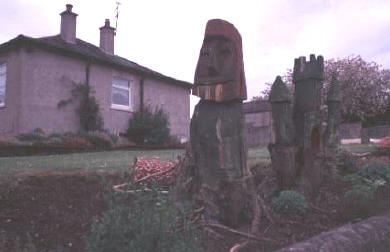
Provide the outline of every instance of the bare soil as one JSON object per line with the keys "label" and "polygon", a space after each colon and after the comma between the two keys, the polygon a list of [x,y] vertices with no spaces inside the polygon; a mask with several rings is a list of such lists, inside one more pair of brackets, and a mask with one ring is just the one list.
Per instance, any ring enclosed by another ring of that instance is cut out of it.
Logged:
{"label": "bare soil", "polygon": [[[0,202],[0,234],[6,237],[6,241],[0,251],[13,251],[16,237],[20,237],[21,243],[25,243],[27,232],[31,237],[33,242],[39,251],[70,251],[75,252],[84,251],[83,237],[90,229],[92,219],[100,215],[107,207],[103,198],[103,188],[96,174],[78,172],[42,173],[18,175],[5,192],[3,187]],[[248,243],[241,251],[270,251],[300,241],[350,222],[358,221],[360,219],[350,219],[348,211],[343,205],[343,195],[348,186],[341,181],[337,182],[333,180],[324,183],[317,198],[311,202],[308,212],[304,216],[268,214],[263,213],[258,234],[258,240],[250,239],[238,234],[212,227],[205,228],[205,250],[214,252],[223,251],[229,251],[234,245]],[[389,189],[377,194],[376,202],[387,202],[387,205],[374,205],[371,214],[378,214],[390,208]],[[109,181],[116,183],[121,183],[119,175],[111,174],[105,174]],[[380,159],[390,163],[390,157],[366,157],[359,162],[364,163],[373,158]],[[238,230],[244,232],[249,232],[249,223],[242,225]]]}

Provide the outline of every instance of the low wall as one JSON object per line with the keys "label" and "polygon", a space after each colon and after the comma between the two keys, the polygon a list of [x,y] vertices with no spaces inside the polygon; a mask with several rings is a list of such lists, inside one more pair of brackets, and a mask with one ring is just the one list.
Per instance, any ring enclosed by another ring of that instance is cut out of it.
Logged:
{"label": "low wall", "polygon": [[292,251],[299,252],[316,252],[320,251],[329,252],[364,252],[369,251],[382,252],[386,252],[390,250],[390,213],[380,216],[372,217],[366,220],[353,224],[347,224],[331,231],[320,234],[305,241],[277,250],[277,252],[288,252]]}
{"label": "low wall", "polygon": [[340,125],[340,139],[353,139],[360,138],[361,136],[361,132],[362,128],[361,123],[344,123]]}
{"label": "low wall", "polygon": [[256,127],[251,124],[247,124],[245,130],[246,128],[246,135],[245,135],[247,147],[264,146],[268,145],[271,141],[271,127],[269,126],[260,126]]}
{"label": "low wall", "polygon": [[361,143],[368,143],[370,142],[370,138],[378,139],[381,138],[388,136],[390,136],[390,125],[385,125],[381,126],[377,126],[373,127],[363,128],[361,132]]}
{"label": "low wall", "polygon": [[365,128],[361,129],[366,133],[363,133],[367,135],[371,138],[384,138],[382,137],[390,136],[390,125],[382,125],[384,126],[380,126]]}

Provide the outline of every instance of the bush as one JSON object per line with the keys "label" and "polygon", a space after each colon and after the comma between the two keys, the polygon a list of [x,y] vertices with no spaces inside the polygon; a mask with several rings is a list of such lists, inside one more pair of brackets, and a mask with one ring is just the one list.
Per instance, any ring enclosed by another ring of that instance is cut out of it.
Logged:
{"label": "bush", "polygon": [[381,180],[386,182],[390,182],[390,168],[388,164],[376,161],[371,161],[371,162],[358,169],[358,175],[372,182],[378,181]]}
{"label": "bush", "polygon": [[338,170],[343,172],[348,173],[356,172],[357,166],[357,159],[353,154],[348,151],[343,149],[339,149],[337,153],[336,160],[337,158],[337,166]]}
{"label": "bush", "polygon": [[349,218],[364,217],[368,215],[369,213],[372,201],[378,188],[379,187],[387,184],[390,180],[390,169],[388,164],[383,163],[375,161],[373,161],[361,167],[360,167],[356,173],[345,176],[345,181],[350,184],[352,188],[344,193],[344,205],[346,214]]}
{"label": "bush", "polygon": [[40,128],[37,128],[32,131],[33,132],[28,133],[24,133],[20,134],[16,137],[19,141],[23,141],[40,142],[45,141],[47,138],[44,131]]}
{"label": "bush", "polygon": [[130,140],[138,144],[148,143],[151,144],[162,144],[170,139],[170,133],[168,115],[164,112],[162,108],[156,109],[154,113],[151,112],[149,108],[145,108],[143,111],[139,111],[134,113],[133,117],[129,121],[129,126],[127,134]]}
{"label": "bush", "polygon": [[351,190],[346,191],[344,195],[344,199],[347,201],[354,202],[359,202],[360,205],[364,205],[368,203],[369,201],[373,199],[374,193],[373,189],[371,186],[363,185],[354,185]]}
{"label": "bush", "polygon": [[308,207],[306,200],[304,196],[298,192],[293,190],[285,190],[280,193],[278,197],[277,197],[272,200],[272,204],[276,212],[287,214],[304,214],[306,211]]}
{"label": "bush", "polygon": [[90,141],[84,137],[79,136],[75,135],[73,136],[66,136],[63,141],[63,144],[68,147],[91,147],[92,145]]}
{"label": "bush", "polygon": [[364,217],[369,215],[370,207],[374,196],[375,190],[373,186],[365,185],[355,185],[349,190],[345,192],[344,197],[344,210],[346,213],[347,217],[352,219],[359,217]]}
{"label": "bush", "polygon": [[79,133],[79,135],[85,137],[94,147],[103,148],[111,148],[113,144],[109,135],[106,133],[102,131],[88,131],[90,132]]}
{"label": "bush", "polygon": [[131,207],[127,206],[123,201],[113,203],[108,211],[104,212],[100,219],[94,219],[92,224],[90,233],[85,236],[87,251],[95,252],[106,251],[163,251],[201,251],[199,233],[187,223],[187,215],[186,211],[175,208],[170,200],[166,197],[160,196],[156,189],[149,192],[141,192],[131,201]]}

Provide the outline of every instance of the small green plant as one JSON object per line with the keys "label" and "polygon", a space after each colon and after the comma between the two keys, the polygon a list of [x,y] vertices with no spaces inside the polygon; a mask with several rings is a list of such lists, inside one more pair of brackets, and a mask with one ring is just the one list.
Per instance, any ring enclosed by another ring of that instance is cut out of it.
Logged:
{"label": "small green plant", "polygon": [[85,236],[86,246],[86,251],[96,252],[105,251],[165,251],[201,251],[200,242],[200,235],[198,231],[188,223],[188,215],[186,209],[179,209],[175,207],[170,199],[166,196],[162,196],[155,188],[150,191],[141,191],[136,194],[129,205],[123,196],[113,195],[116,192],[110,192],[111,195],[104,197],[109,203],[110,209],[102,214],[101,218],[97,219],[93,221],[90,233]]}
{"label": "small green plant", "polygon": [[168,116],[163,110],[162,108],[156,109],[153,114],[148,107],[143,110],[134,113],[132,118],[129,121],[129,127],[127,133],[130,140],[138,144],[148,143],[153,144],[161,144],[167,142],[170,138],[170,132]]}
{"label": "small green plant", "polygon": [[276,212],[287,214],[304,214],[306,211],[308,207],[306,200],[304,196],[298,192],[293,190],[286,190],[281,192],[280,192],[279,196],[275,198],[272,200],[272,204]]}

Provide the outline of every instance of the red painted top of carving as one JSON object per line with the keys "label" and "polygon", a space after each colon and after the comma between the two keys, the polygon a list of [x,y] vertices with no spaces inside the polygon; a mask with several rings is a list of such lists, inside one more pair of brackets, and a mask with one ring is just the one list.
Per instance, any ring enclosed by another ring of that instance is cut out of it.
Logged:
{"label": "red painted top of carving", "polygon": [[224,20],[220,19],[212,19],[207,22],[205,33],[205,39],[210,36],[222,36],[234,42],[236,50],[237,56],[237,64],[239,76],[239,82],[237,88],[237,92],[242,99],[245,100],[247,96],[246,89],[246,84],[244,68],[243,56],[242,43],[242,39],[240,34],[234,25]]}
{"label": "red painted top of carving", "polygon": [[242,39],[240,34],[233,24],[230,23],[224,20],[218,19],[212,19],[207,22],[205,33],[205,38],[209,36],[222,36],[227,38],[233,41],[235,45],[237,52],[238,60],[239,62],[243,60],[242,47]]}

